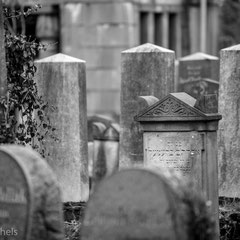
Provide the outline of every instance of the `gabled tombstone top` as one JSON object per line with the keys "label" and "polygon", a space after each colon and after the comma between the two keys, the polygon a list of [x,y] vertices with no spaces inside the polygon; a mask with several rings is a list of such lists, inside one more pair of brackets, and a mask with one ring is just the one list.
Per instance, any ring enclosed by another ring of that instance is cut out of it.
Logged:
{"label": "gabled tombstone top", "polygon": [[221,52],[224,51],[240,51],[240,44],[236,45],[222,49],[221,48]]}
{"label": "gabled tombstone top", "polygon": [[146,43],[144,44],[143,44],[139,46],[123,51],[121,52],[124,53],[146,53],[159,52],[163,52],[174,53],[174,51],[158,46],[150,43]]}
{"label": "gabled tombstone top", "polygon": [[181,121],[204,121],[217,120],[221,119],[221,115],[215,113],[207,114],[201,111],[195,107],[197,100],[184,92],[178,93],[171,93],[164,98],[141,112],[136,116],[135,115],[135,120],[141,122],[149,122]]}
{"label": "gabled tombstone top", "polygon": [[197,53],[194,53],[190,55],[183,57],[178,60],[183,61],[193,61],[198,60],[196,61],[201,60],[219,60],[219,58],[215,56],[210,55],[205,53],[199,52],[195,52]]}
{"label": "gabled tombstone top", "polygon": [[85,63],[85,61],[77,58],[73,57],[60,53],[53,55],[36,61],[34,62],[64,62],[62,63],[69,62],[74,62]]}

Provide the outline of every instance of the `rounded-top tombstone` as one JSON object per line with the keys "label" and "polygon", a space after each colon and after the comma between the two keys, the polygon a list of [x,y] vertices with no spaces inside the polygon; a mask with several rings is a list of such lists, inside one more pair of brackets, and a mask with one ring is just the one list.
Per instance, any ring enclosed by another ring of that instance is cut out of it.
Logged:
{"label": "rounded-top tombstone", "polygon": [[[102,240],[123,240],[130,239],[139,240],[148,239],[155,240],[159,239],[166,240],[175,240],[179,239],[184,240],[196,239],[191,233],[192,228],[188,224],[193,223],[199,218],[192,220],[191,215],[191,209],[187,207],[181,198],[181,194],[178,193],[178,181],[176,177],[172,178],[169,182],[166,176],[160,175],[152,171],[141,169],[127,169],[118,172],[110,177],[105,179],[99,184],[94,193],[90,197],[85,213],[81,235],[81,240],[91,240],[95,239]],[[209,222],[205,218],[204,222]]]}
{"label": "rounded-top tombstone", "polygon": [[6,145],[1,147],[0,148],[0,239],[9,239],[13,240],[17,239],[26,240],[39,240],[43,239],[48,240],[63,240],[63,226],[62,209],[60,191],[53,173],[45,161],[36,153],[32,150],[21,146]]}

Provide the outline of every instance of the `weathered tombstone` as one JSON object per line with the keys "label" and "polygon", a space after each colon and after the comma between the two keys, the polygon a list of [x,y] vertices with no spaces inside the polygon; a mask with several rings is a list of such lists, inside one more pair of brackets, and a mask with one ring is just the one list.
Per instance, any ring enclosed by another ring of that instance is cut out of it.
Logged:
{"label": "weathered tombstone", "polygon": [[209,94],[218,94],[219,84],[219,60],[217,57],[203,53],[199,52],[184,57],[179,59],[179,79],[177,91],[180,92],[185,92],[197,99],[202,96]]}
{"label": "weathered tombstone", "polygon": [[158,98],[162,98],[174,90],[174,66],[175,52],[152,44],[145,44],[122,52],[121,95],[121,108],[120,125],[121,129],[120,134],[120,168],[124,168],[131,166],[141,165],[143,161],[143,154],[142,147],[143,145],[139,123],[134,121],[133,117],[138,113],[138,96],[152,95]]}
{"label": "weathered tombstone", "polygon": [[211,209],[212,213],[215,217],[216,222],[218,222],[218,179],[217,142],[217,136],[218,122],[222,117],[218,114],[214,114],[204,113],[195,107],[196,99],[185,93],[172,93],[161,100],[144,110],[135,117],[136,121],[140,122],[143,129],[144,155],[144,165],[148,167],[159,167],[167,169],[171,168],[178,172],[187,179],[191,180],[196,188],[202,191],[204,195],[212,204]]}
{"label": "weathered tombstone", "polygon": [[52,56],[36,61],[38,86],[39,92],[50,105],[56,108],[53,112],[49,112],[49,116],[53,126],[57,129],[56,133],[61,142],[57,142],[52,139],[47,139],[47,151],[50,156],[46,158],[48,162],[57,176],[59,182],[63,192],[63,202],[72,202],[87,201],[89,194],[88,163],[87,138],[87,125],[86,102],[86,76],[85,61],[80,60],[63,54],[57,54]]}
{"label": "weathered tombstone", "polygon": [[178,239],[184,240],[201,239],[215,239],[215,234],[214,223],[210,218],[203,200],[197,195],[196,195],[191,187],[188,188],[180,183],[180,179],[173,175],[164,176],[145,169],[126,169],[118,172],[100,183],[93,194],[90,196],[85,213],[81,235],[81,240],[90,240],[97,239],[101,240],[152,239],[177,240]]}
{"label": "weathered tombstone", "polygon": [[220,131],[218,140],[219,162],[219,187],[220,196],[231,197],[240,197],[240,192],[239,188],[240,184],[240,178],[239,174],[240,168],[239,161],[240,163],[240,131],[239,133],[240,125],[240,78],[240,60],[239,56],[240,52],[240,44],[235,46],[223,49],[220,52],[220,79],[219,102],[219,111],[222,115],[222,119],[219,126]]}
{"label": "weathered tombstone", "polygon": [[64,240],[63,227],[62,204],[60,190],[55,177],[52,171],[45,161],[36,153],[32,150],[23,147],[11,145],[8,145],[0,147],[0,239],[43,240]]}
{"label": "weathered tombstone", "polygon": [[[4,25],[4,21],[3,8],[3,4],[1,0],[0,3],[0,60],[1,58],[0,67],[0,98],[4,97],[6,96],[7,84],[7,74],[6,63],[5,46],[5,42]],[[4,119],[3,107],[0,103],[0,125]]]}
{"label": "weathered tombstone", "polygon": [[107,126],[101,122],[97,122],[93,124],[93,139],[94,137],[93,146],[93,167],[92,186],[93,188],[104,178],[111,175],[118,170],[119,162],[119,125],[115,123],[112,123],[108,126]]}

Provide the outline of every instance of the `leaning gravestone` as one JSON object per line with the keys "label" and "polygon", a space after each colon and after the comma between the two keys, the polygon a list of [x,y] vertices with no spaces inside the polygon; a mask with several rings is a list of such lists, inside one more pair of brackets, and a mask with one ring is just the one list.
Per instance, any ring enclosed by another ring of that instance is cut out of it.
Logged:
{"label": "leaning gravestone", "polygon": [[179,59],[179,77],[177,91],[180,92],[185,92],[197,99],[202,96],[209,94],[218,94],[219,84],[219,60],[217,57],[203,53],[199,52],[184,57]]}
{"label": "leaning gravestone", "polygon": [[108,178],[102,181],[91,196],[86,209],[81,235],[81,240],[121,240],[132,239],[136,240],[147,239],[155,240],[159,239],[170,240],[214,239],[214,223],[210,220],[204,201],[198,196],[194,195],[193,191],[180,184],[180,179],[173,175],[164,176],[145,169],[129,169],[120,171]]}
{"label": "leaning gravestone", "polygon": [[64,240],[63,227],[62,208],[60,190],[58,186],[51,170],[44,160],[32,150],[19,146],[8,145],[0,147],[0,239],[23,240]]}

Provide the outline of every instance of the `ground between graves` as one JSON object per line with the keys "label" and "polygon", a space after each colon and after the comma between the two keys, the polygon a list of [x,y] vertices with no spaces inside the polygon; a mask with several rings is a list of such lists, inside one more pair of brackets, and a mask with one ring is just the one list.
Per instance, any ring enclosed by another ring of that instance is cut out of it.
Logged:
{"label": "ground between graves", "polygon": [[[220,233],[220,240],[240,240],[240,199],[234,198],[227,198],[219,197],[219,204],[220,206],[219,211]],[[64,204],[64,216],[65,224],[64,222],[65,232],[65,240],[77,240],[81,239],[80,233],[86,205],[87,204],[83,202],[77,203],[68,203],[70,202]]]}

